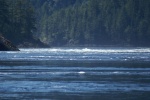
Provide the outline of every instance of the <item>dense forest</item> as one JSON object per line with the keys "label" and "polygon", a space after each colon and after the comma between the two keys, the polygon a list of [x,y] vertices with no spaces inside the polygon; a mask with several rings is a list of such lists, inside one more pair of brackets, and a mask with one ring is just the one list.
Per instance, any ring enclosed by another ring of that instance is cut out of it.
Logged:
{"label": "dense forest", "polygon": [[0,33],[4,36],[8,38],[8,39],[12,41],[16,44],[22,43],[22,42],[27,40],[32,39],[34,33],[36,29],[35,24],[36,26],[36,19],[33,6],[32,5],[28,0],[0,0]]}
{"label": "dense forest", "polygon": [[0,32],[4,34],[7,38],[8,37],[15,42],[23,41],[33,36],[42,39],[40,40],[53,46],[78,46],[82,45],[89,46],[105,45],[124,46],[150,46],[150,0],[0,0]]}

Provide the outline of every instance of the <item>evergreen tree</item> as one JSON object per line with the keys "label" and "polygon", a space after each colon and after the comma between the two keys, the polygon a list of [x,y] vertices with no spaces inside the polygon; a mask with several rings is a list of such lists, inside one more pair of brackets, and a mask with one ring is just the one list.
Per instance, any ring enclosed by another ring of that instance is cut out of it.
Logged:
{"label": "evergreen tree", "polygon": [[150,4],[150,0],[143,0],[145,1],[139,0],[0,0],[0,32],[2,33],[11,40],[15,41],[15,43],[26,41],[32,38],[34,31],[37,27],[37,33],[33,35],[38,37],[43,41],[55,46],[68,45],[136,45],[134,46],[150,45]]}
{"label": "evergreen tree", "polygon": [[6,0],[0,0],[0,33],[4,35],[7,33],[7,32],[6,28],[7,30],[9,23],[8,16],[9,18],[8,6]]}
{"label": "evergreen tree", "polygon": [[[50,0],[49,1],[45,1],[41,7],[41,12],[43,12],[41,18],[38,29],[39,31],[38,36],[44,41],[48,43],[56,46],[57,44],[61,45],[70,44],[90,44],[103,45],[107,44],[118,45],[141,45],[145,44],[150,45],[148,41],[150,36],[149,31],[150,27],[149,25],[150,21],[149,20],[150,2],[147,0],[144,1],[140,0],[85,0],[74,0],[74,2],[71,0],[70,1],[64,0],[58,0],[53,2]],[[46,13],[45,11],[46,8]]]}
{"label": "evergreen tree", "polygon": [[31,4],[28,0],[8,0],[9,2],[10,7],[9,5],[10,17],[11,15],[10,19],[11,27],[10,33],[12,34],[8,34],[8,37],[11,39],[9,40],[13,40],[15,43],[22,42],[31,38],[32,38],[34,30],[35,30],[35,21],[36,21],[35,19],[34,10]]}

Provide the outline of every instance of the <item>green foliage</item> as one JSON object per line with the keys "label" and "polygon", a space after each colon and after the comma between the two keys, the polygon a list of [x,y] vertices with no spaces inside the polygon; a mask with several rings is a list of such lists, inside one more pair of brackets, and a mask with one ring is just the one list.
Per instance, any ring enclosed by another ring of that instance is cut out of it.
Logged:
{"label": "green foliage", "polygon": [[5,33],[5,37],[6,36],[14,40],[16,43],[30,38],[33,34],[35,29],[37,28],[37,32],[33,35],[39,37],[43,41],[51,45],[57,46],[70,45],[123,45],[146,46],[150,46],[150,0],[0,0],[0,32]]}
{"label": "green foliage", "polygon": [[[40,20],[38,24],[39,26],[37,35],[44,41],[50,44],[56,46],[67,45],[128,45],[143,46],[150,45],[150,35],[149,31],[150,27],[150,12],[149,14],[150,8],[150,1],[148,0],[93,0],[48,0],[50,1],[45,1],[41,7],[41,9],[37,9],[43,14],[38,14],[40,17],[41,15]],[[47,9],[46,13],[45,9]]]}
{"label": "green foliage", "polygon": [[2,27],[0,31],[2,32],[4,36],[5,36],[17,44],[20,42],[22,42],[28,39],[32,38],[33,33],[35,29],[35,21],[36,21],[35,19],[34,10],[31,4],[28,0],[0,0],[0,6],[1,4],[0,8],[1,6],[0,15],[1,15],[0,18],[0,27]]}
{"label": "green foliage", "polygon": [[8,7],[6,0],[0,0],[0,33],[4,33],[8,30],[4,30],[8,27],[9,24],[8,17],[9,16]]}

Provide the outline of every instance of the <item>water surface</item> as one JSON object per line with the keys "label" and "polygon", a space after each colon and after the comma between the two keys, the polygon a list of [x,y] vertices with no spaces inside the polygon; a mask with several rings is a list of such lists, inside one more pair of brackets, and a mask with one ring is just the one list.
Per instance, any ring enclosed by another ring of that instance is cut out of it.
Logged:
{"label": "water surface", "polygon": [[140,99],[148,100],[150,99],[149,94],[150,96],[150,48],[50,48],[48,49],[23,49],[19,52],[0,52],[0,99],[34,99],[63,100],[108,100],[142,100]]}

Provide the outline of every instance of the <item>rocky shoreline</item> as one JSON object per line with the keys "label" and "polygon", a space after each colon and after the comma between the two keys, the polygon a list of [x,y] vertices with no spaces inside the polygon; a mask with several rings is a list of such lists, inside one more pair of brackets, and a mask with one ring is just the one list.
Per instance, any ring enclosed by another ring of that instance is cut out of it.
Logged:
{"label": "rocky shoreline", "polygon": [[0,51],[21,51],[16,47],[18,46],[16,46],[11,42],[2,36],[0,34]]}
{"label": "rocky shoreline", "polygon": [[0,51],[21,51],[17,48],[47,48],[51,47],[47,44],[40,41],[40,39],[32,38],[20,43],[21,44],[15,45],[10,41],[1,35],[0,36]]}

